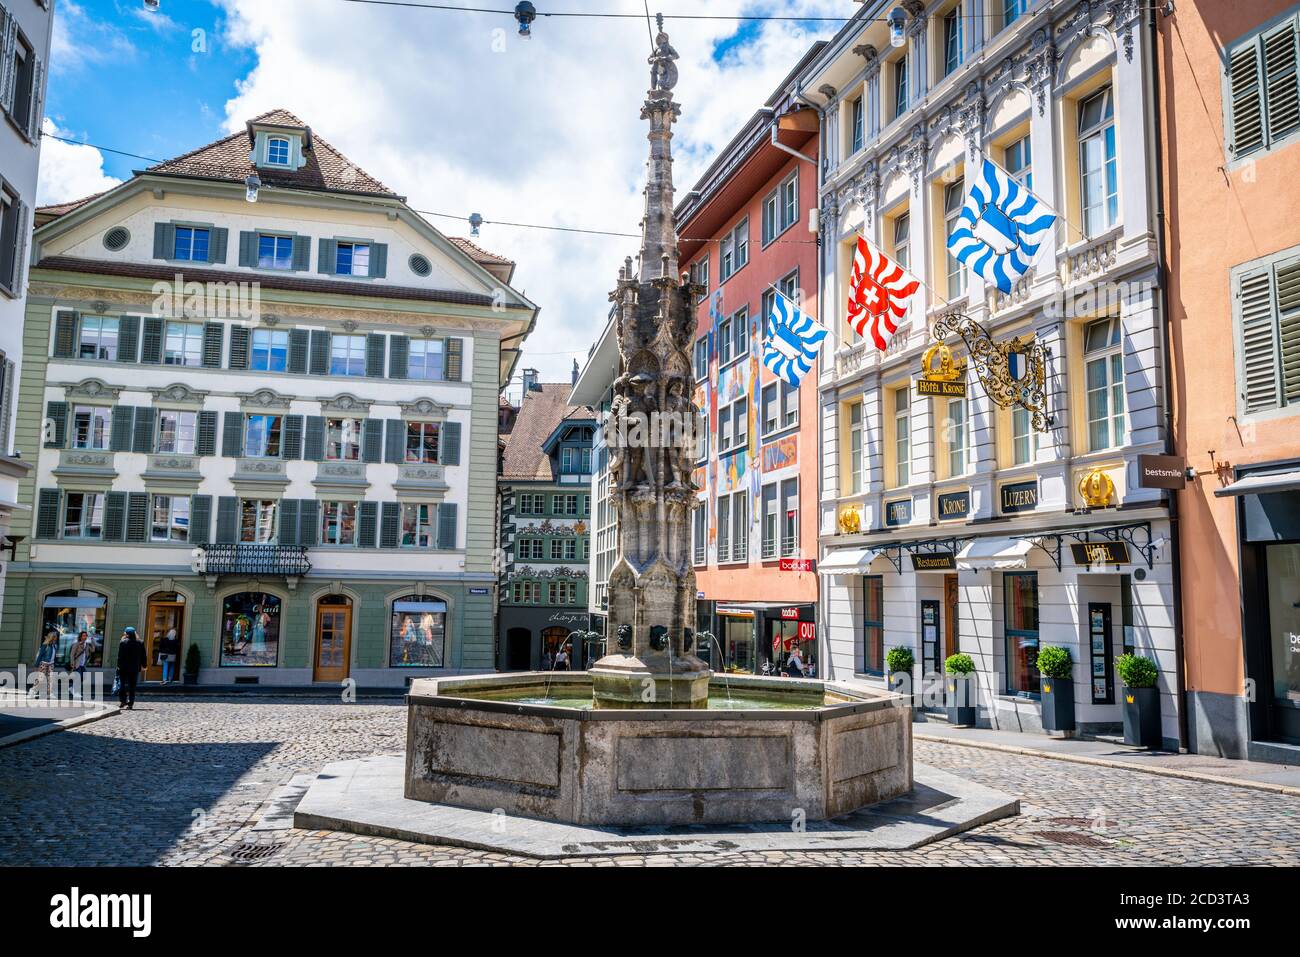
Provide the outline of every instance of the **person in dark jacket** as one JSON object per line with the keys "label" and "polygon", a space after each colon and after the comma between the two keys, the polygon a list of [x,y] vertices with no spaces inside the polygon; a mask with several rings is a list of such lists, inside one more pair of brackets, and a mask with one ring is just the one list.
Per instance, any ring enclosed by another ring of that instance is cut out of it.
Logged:
{"label": "person in dark jacket", "polygon": [[124,629],[122,637],[119,643],[117,664],[119,680],[119,701],[124,710],[133,710],[137,686],[141,674],[147,665],[147,652],[144,644],[139,638],[134,628],[129,626]]}

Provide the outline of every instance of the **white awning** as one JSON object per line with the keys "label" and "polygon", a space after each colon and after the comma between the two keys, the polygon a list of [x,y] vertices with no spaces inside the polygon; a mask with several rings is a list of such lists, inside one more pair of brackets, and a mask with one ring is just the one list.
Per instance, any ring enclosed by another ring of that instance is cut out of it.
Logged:
{"label": "white awning", "polygon": [[983,538],[970,542],[957,555],[958,568],[964,570],[1007,570],[1024,569],[1027,565],[1027,557],[1029,550],[1033,547],[1031,542],[1022,539],[1000,538]]}
{"label": "white awning", "polygon": [[827,576],[861,574],[865,573],[874,559],[880,554],[881,550],[876,548],[844,548],[831,551],[818,565],[818,573]]}
{"label": "white awning", "polygon": [[1214,493],[1216,497],[1228,497],[1252,494],[1263,494],[1292,491],[1300,491],[1300,471],[1280,472],[1250,474],[1224,487],[1216,489]]}

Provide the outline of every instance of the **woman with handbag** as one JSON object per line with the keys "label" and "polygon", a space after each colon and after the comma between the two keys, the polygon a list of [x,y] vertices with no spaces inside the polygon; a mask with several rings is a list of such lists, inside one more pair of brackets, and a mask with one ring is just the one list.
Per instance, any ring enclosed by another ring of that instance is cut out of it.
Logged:
{"label": "woman with handbag", "polygon": [[178,657],[180,652],[180,642],[175,628],[170,628],[160,643],[159,653],[162,669],[162,684],[168,684],[174,679]]}
{"label": "woman with handbag", "polygon": [[52,628],[44,637],[39,647],[34,664],[37,674],[37,679],[33,686],[33,694],[39,697],[39,688],[41,684],[45,685],[47,698],[52,694],[52,678],[53,668],[57,654],[57,649],[59,633]]}

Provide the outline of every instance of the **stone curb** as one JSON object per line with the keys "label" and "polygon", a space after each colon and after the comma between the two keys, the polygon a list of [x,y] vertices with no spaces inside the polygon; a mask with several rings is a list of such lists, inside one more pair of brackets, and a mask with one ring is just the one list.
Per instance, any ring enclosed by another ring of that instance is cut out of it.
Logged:
{"label": "stone curb", "polygon": [[0,739],[0,749],[27,742],[44,736],[92,722],[120,713],[121,705],[112,705],[101,709],[97,709],[81,715],[12,734]]}
{"label": "stone curb", "polygon": [[1270,792],[1290,796],[1300,797],[1300,787],[1241,779],[1201,772],[1141,765],[1130,762],[1048,751],[1026,747],[961,739],[941,735],[927,734],[914,730],[913,739],[1014,754],[1058,760],[1101,767],[1135,771],[1154,775]]}

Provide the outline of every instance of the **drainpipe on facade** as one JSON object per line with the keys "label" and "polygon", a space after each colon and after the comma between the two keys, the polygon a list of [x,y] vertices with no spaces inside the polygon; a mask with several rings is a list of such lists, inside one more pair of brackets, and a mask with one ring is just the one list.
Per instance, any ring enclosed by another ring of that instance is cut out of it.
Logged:
{"label": "drainpipe on facade", "polygon": [[[1147,12],[1149,33],[1151,44],[1148,75],[1148,92],[1154,113],[1152,142],[1155,185],[1157,232],[1156,236],[1160,306],[1164,346],[1164,374],[1166,430],[1165,453],[1173,456],[1176,451],[1171,405],[1173,392],[1173,342],[1167,284],[1166,249],[1166,220],[1164,188],[1159,66],[1157,59],[1160,35],[1157,25],[1158,10],[1152,6]],[[1179,748],[1184,751],[1189,749],[1188,708],[1184,652],[1181,545],[1177,494],[1175,490],[1168,490],[1170,543],[1172,558],[1173,617],[1176,663],[1176,683]]]}

